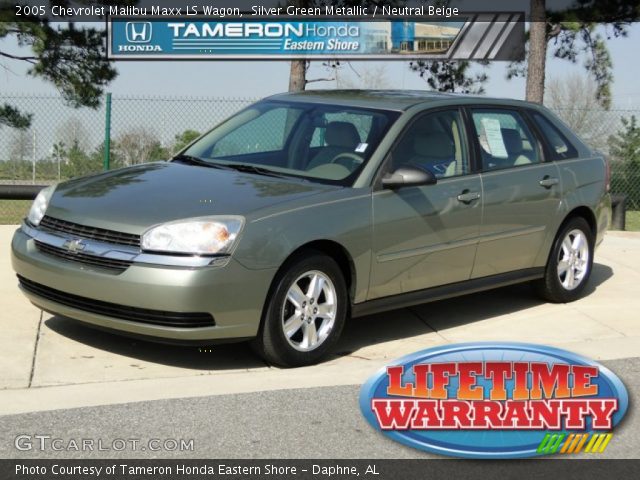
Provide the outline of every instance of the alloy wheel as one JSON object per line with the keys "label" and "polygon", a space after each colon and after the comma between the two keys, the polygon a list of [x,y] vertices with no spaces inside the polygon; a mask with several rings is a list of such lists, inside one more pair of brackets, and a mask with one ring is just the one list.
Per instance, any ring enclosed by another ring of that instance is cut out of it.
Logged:
{"label": "alloy wheel", "polygon": [[337,309],[337,295],[335,287],[327,275],[319,271],[313,270],[300,275],[289,287],[281,313],[281,323],[284,335],[288,342],[294,349],[304,352],[315,350],[328,338],[335,324]]}
{"label": "alloy wheel", "polygon": [[588,240],[584,232],[578,229],[575,229],[568,232],[563,241],[560,249],[558,253],[557,268],[557,274],[560,282],[564,289],[569,290],[573,290],[579,286],[583,281],[588,272],[590,256],[589,245]]}

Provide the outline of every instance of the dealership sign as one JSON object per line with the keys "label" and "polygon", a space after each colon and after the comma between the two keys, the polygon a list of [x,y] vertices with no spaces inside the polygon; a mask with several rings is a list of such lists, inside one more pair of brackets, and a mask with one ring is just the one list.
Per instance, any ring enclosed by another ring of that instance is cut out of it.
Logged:
{"label": "dealership sign", "polygon": [[470,15],[459,21],[428,22],[417,20],[399,19],[379,21],[348,21],[264,18],[247,20],[242,18],[206,19],[181,18],[165,19],[138,17],[111,17],[108,24],[108,52],[111,59],[251,59],[338,58],[399,58],[403,59],[419,57],[446,59],[462,58],[467,59],[517,60],[523,55],[524,36],[523,15],[517,14]]}
{"label": "dealership sign", "polygon": [[393,440],[415,448],[449,456],[490,459],[531,457],[556,453],[599,453],[604,451],[612,437],[612,431],[625,415],[628,405],[628,395],[624,386],[615,374],[597,363],[564,350],[543,346],[514,343],[472,343],[445,346],[419,352],[395,361],[368,381],[362,388],[360,402],[362,412],[370,424]]}

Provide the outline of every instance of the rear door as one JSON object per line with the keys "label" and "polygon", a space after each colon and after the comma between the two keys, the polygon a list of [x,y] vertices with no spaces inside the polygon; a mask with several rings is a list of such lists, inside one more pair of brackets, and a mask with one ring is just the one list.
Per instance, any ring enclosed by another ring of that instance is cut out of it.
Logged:
{"label": "rear door", "polygon": [[395,171],[399,167],[411,165],[431,170],[439,180],[435,185],[406,187],[393,190],[379,188],[373,192],[373,248],[372,271],[370,279],[369,299],[399,294],[469,279],[476,251],[476,245],[481,216],[481,185],[479,175],[470,172],[468,143],[460,110],[453,108],[419,115],[407,128],[391,151],[383,167],[383,173]]}
{"label": "rear door", "polygon": [[535,260],[543,245],[549,227],[560,209],[561,189],[559,173],[555,162],[545,162],[541,145],[524,115],[517,108],[470,108],[471,125],[483,186],[482,198],[483,215],[476,258],[471,277],[477,278],[534,267]]}

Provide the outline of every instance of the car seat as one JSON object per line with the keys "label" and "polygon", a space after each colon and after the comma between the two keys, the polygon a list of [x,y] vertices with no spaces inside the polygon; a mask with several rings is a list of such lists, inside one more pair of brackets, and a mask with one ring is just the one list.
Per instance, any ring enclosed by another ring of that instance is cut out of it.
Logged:
{"label": "car seat", "polygon": [[455,148],[453,142],[445,132],[431,132],[426,134],[416,136],[413,143],[414,155],[411,160],[412,165],[413,164],[429,170],[438,177],[446,176],[447,172],[441,170],[442,165],[448,164],[447,169],[453,164],[455,169],[455,152]]}
{"label": "car seat", "polygon": [[522,138],[518,130],[514,129],[502,128],[501,131],[506,149],[509,156],[509,160],[513,166],[531,164],[532,161],[528,154],[524,152],[524,147]]}
{"label": "car seat", "polygon": [[348,122],[335,121],[327,124],[325,131],[325,140],[326,146],[321,149],[311,160],[307,165],[306,169],[310,170],[324,164],[330,164],[339,154],[350,152],[354,152],[361,140],[357,130],[353,124]]}

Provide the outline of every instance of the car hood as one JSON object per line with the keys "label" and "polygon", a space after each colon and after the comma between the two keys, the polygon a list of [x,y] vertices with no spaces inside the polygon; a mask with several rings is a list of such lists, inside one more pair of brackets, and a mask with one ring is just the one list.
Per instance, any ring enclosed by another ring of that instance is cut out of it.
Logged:
{"label": "car hood", "polygon": [[152,225],[179,219],[221,214],[232,215],[247,215],[282,202],[288,202],[338,187],[308,182],[293,178],[280,178],[205,167],[186,165],[174,162],[157,162],[116,170],[93,176],[73,180],[59,184],[50,201],[46,215],[76,223],[131,233],[140,233]]}

